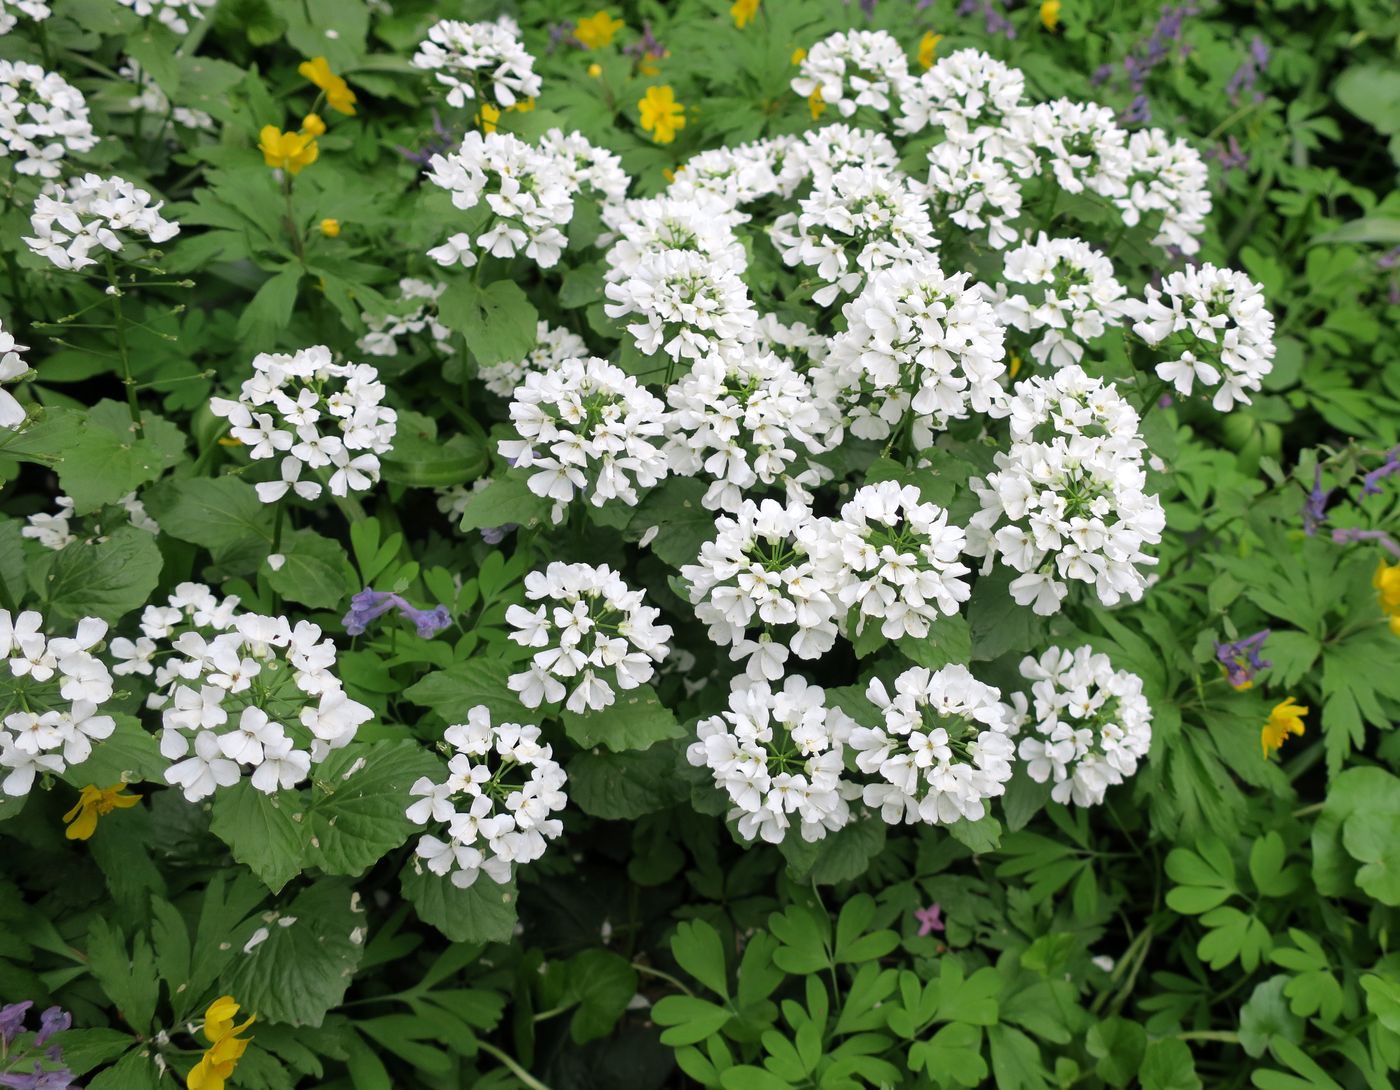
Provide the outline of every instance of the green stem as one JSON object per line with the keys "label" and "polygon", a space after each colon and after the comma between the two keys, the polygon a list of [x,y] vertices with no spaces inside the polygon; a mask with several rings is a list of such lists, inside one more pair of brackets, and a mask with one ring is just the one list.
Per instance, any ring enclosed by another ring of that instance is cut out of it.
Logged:
{"label": "green stem", "polygon": [[134,379],[131,372],[130,359],[126,336],[126,322],[122,301],[123,295],[119,284],[114,261],[109,252],[105,258],[109,284],[117,346],[129,412],[137,435],[144,436],[144,427]]}
{"label": "green stem", "polygon": [[477,1040],[478,1048],[496,1059],[504,1066],[522,1083],[530,1090],[550,1090],[547,1086],[535,1078],[514,1059],[504,1052],[488,1042],[483,1040]]}

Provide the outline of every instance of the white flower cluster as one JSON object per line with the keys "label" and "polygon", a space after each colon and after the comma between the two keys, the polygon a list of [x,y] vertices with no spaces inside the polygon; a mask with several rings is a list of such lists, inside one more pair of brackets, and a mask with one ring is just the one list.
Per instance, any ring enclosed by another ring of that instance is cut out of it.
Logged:
{"label": "white flower cluster", "polygon": [[499,453],[517,468],[533,471],[527,483],[534,494],[554,501],[552,521],[562,523],[567,505],[581,493],[597,508],[614,499],[634,507],[638,502],[637,487],[649,488],[668,474],[668,463],[662,447],[666,412],[663,402],[614,365],[597,358],[566,360],[547,372],[529,372],[515,391],[509,414],[520,438],[500,441]]}
{"label": "white flower cluster", "polygon": [[743,282],[734,268],[715,265],[701,252],[671,249],[643,254],[630,277],[606,285],[605,313],[612,318],[640,317],[626,326],[641,352],[647,355],[663,352],[673,360],[696,359],[710,352],[734,348],[746,340],[757,317]]}
{"label": "white flower cluster", "polygon": [[567,241],[562,229],[572,220],[573,203],[557,158],[507,133],[469,131],[456,153],[432,156],[427,180],[451,193],[453,206],[466,212],[484,201],[489,214],[487,228],[474,237],[466,231],[453,234],[446,242],[427,253],[442,266],[472,267],[478,262],[477,248],[502,259],[522,252],[546,269],[558,262]]}
{"label": "white flower cluster", "polygon": [[51,8],[40,0],[0,0],[0,36],[7,34],[18,24],[18,15],[22,15],[34,22],[43,21],[51,15]]}
{"label": "white flower cluster", "polygon": [[578,131],[565,135],[558,127],[547,131],[540,141],[540,151],[551,159],[562,183],[570,193],[581,193],[600,203],[613,204],[624,201],[631,179],[622,168],[620,158],[612,152],[594,145]]}
{"label": "white flower cluster", "polygon": [[1065,579],[1091,584],[1103,605],[1114,605],[1121,599],[1139,600],[1147,583],[1141,568],[1156,563],[1142,548],[1159,542],[1165,519],[1159,500],[1144,493],[1143,442],[1138,434],[1139,416],[1113,387],[1071,365],[1046,378],[1035,377],[1020,384],[1009,405],[1012,445],[995,456],[996,471],[970,482],[982,505],[969,525],[967,553],[986,557],[989,571],[994,555],[1021,573],[1009,586],[1016,602],[1044,615],[1056,613],[1068,592]]}
{"label": "white flower cluster", "polygon": [[682,197],[673,195],[631,200],[602,206],[602,218],[610,231],[598,241],[609,246],[604,256],[608,267],[605,278],[608,283],[618,283],[636,276],[648,256],[674,251],[700,255],[715,271],[726,270],[741,274],[746,264],[746,257],[734,229],[749,218],[723,197],[709,192],[698,192]]}
{"label": "white flower cluster", "polygon": [[1127,227],[1135,226],[1146,215],[1161,215],[1159,233],[1151,242],[1160,247],[1174,246],[1188,256],[1197,253],[1200,247],[1198,236],[1204,232],[1205,220],[1212,208],[1208,169],[1199,152],[1183,139],[1172,140],[1161,129],[1135,131],[1127,141],[1130,164],[1127,194],[1115,199]]}
{"label": "white flower cluster", "polygon": [[257,495],[265,504],[279,501],[290,490],[304,499],[317,499],[323,487],[319,481],[300,479],[303,468],[331,471],[325,486],[336,496],[369,489],[380,477],[379,455],[391,450],[397,419],[396,411],[383,405],[385,390],[374,367],[364,364],[335,364],[327,347],[314,346],[289,355],[261,353],[253,359],[254,376],[243,383],[238,401],[217,397],[210,400],[211,412],[230,421],[230,435],[244,444],[253,460],[282,457],[279,480],[256,484]]}
{"label": "white flower cluster", "polygon": [[123,251],[126,242],[118,234],[145,238],[154,243],[165,242],[179,233],[179,225],[158,215],[165,202],[154,202],[150,193],[119,177],[103,177],[90,173],[65,185],[54,184],[36,198],[30,222],[34,235],[22,239],[32,251],[62,269],[77,270],[97,263],[89,254],[95,250],[116,254]]}
{"label": "white flower cluster", "polygon": [[538,726],[507,723],[492,725],[488,708],[479,704],[469,710],[466,723],[448,726],[443,741],[453,749],[447,780],[440,784],[428,777],[419,778],[409,790],[418,798],[405,813],[417,825],[445,825],[446,841],[427,833],[420,838],[415,852],[433,875],[446,876],[459,888],[470,888],[482,873],[498,885],[509,882],[514,865],[532,862],[544,853],[548,841],[562,834],[562,821],[550,815],[566,807],[566,773],[553,758],[551,746],[540,743]]}
{"label": "white flower cluster", "polygon": [[716,538],[702,544],[696,563],[680,568],[697,618],[708,626],[709,636],[717,645],[729,647],[731,660],[746,660],[746,672],[751,679],[777,681],[784,676],[789,655],[809,660],[818,658],[832,648],[838,633],[838,601],[820,560],[829,532],[825,521],[817,519],[805,505],[792,501],[785,505],[767,498],[760,503],[746,499],[736,513],[721,515],[716,521]]}
{"label": "white flower cluster", "polygon": [[879,172],[897,171],[900,156],[889,138],[881,132],[835,123],[807,132],[782,149],[781,164],[777,174],[776,192],[787,201],[801,193],[805,184],[815,188],[830,187],[836,173],[845,168],[864,166]]}
{"label": "white flower cluster", "polygon": [[[53,514],[40,512],[27,517],[28,525],[21,529],[21,536],[35,540],[46,549],[60,551],[81,538],[70,525],[74,517],[74,501],[66,495],[59,495],[55,501],[58,510]],[[150,517],[143,503],[134,491],[120,498],[110,506],[119,507],[126,513],[128,524],[156,536],[161,532],[158,523]],[[81,539],[90,543],[106,541],[102,525],[90,524]]]}
{"label": "white flower cluster", "polygon": [[158,84],[141,66],[134,58],[129,60],[118,69],[118,75],[134,84],[138,93],[128,100],[128,106],[134,111],[139,111],[149,117],[157,119],[163,118],[168,114],[174,123],[190,129],[213,132],[215,128],[213,118],[206,112],[186,107],[172,105],[168,97]]}
{"label": "white flower cluster", "polygon": [[661,611],[643,604],[644,592],[631,589],[610,566],[552,562],[542,571],[533,571],[525,577],[525,599],[539,604],[534,609],[512,604],[505,617],[512,626],[511,640],[535,651],[529,669],[510,676],[509,685],[527,708],[559,703],[575,714],[606,709],[616,701],[616,690],[629,691],[649,682],[655,673],[655,663],[665,659],[672,628],[655,623]]}
{"label": "white flower cluster", "polygon": [[98,139],[92,130],[85,97],[57,74],[47,72],[40,66],[22,61],[0,60],[0,157],[13,159],[15,172],[54,179],[60,175],[60,163],[66,154],[87,152],[97,145]]}
{"label": "white flower cluster", "polygon": [[1001,701],[1000,691],[975,679],[964,665],[948,665],[934,672],[922,667],[909,668],[895,679],[893,697],[879,679],[871,680],[866,695],[879,711],[883,724],[873,727],[858,726],[850,732],[849,743],[860,771],[878,776],[880,781],[863,786],[864,804],[879,809],[886,823],[948,824],[962,820],[979,821],[986,813],[986,800],[1003,794],[1014,769],[1016,720],[1013,709]]}
{"label": "white flower cluster", "polygon": [[[12,333],[6,332],[0,321],[0,383],[11,383],[27,374],[30,369],[20,353],[28,351],[29,346],[17,343]],[[27,419],[27,411],[9,391],[0,384],[0,428],[15,429]]]}
{"label": "white flower cluster", "polygon": [[494,22],[469,23],[452,20],[441,20],[433,25],[411,60],[416,68],[434,71],[436,80],[448,88],[447,103],[458,108],[479,97],[485,100],[488,92],[502,109],[512,106],[520,100],[538,96],[542,86],[540,77],[533,72],[533,59],[520,42],[518,30],[511,20],[503,18]]}
{"label": "white flower cluster", "polygon": [[[1141,677],[1126,671],[1115,671],[1108,657],[1085,645],[1071,651],[1052,646],[1038,659],[1027,655],[1020,665],[1021,675],[1032,682],[1031,704],[1025,715],[1033,730],[1021,738],[1018,753],[1035,782],[1053,781],[1052,798],[1059,803],[1086,806],[1101,803],[1108,788],[1133,775],[1150,748],[1152,709],[1143,695]],[[1024,696],[1018,702],[1025,709]]]}
{"label": "white flower cluster", "polygon": [[[988,293],[1002,322],[1025,333],[1044,332],[1030,350],[1035,361],[1059,368],[1081,362],[1085,345],[1102,335],[1107,327],[1120,323],[1124,310],[1124,287],[1116,280],[1112,261],[1077,238],[1050,238],[1042,231],[1034,244],[1028,242],[1005,254],[1003,273],[1006,283]],[[1010,294],[1006,284],[1026,286],[1020,291]]]}
{"label": "white flower cluster", "polygon": [[109,738],[116,728],[112,716],[96,714],[101,706],[113,697],[113,678],[107,666],[91,652],[106,637],[107,623],[97,618],[81,618],[72,637],[49,638],[43,633],[44,619],[37,611],[26,611],[14,617],[8,610],[0,610],[0,654],[8,663],[6,711],[0,722],[0,771],[6,772],[0,788],[6,796],[27,796],[40,772],[58,774],[89,759],[94,742]]}
{"label": "white flower cluster", "polygon": [[964,529],[948,522],[948,513],[937,505],[922,501],[917,487],[886,481],[861,487],[842,508],[839,519],[824,524],[829,537],[822,547],[822,564],[835,596],[844,609],[857,611],[856,636],[862,632],[867,620],[879,620],[883,637],[924,639],[940,616],[954,615],[971,594],[971,586],[961,578],[971,570],[959,559],[967,544]]}
{"label": "white flower cluster", "polygon": [[941,58],[901,92],[900,117],[895,122],[895,129],[903,135],[917,135],[931,129],[942,129],[948,141],[964,147],[977,148],[990,140],[1004,145],[1007,139],[1005,131],[1024,115],[1025,78],[1021,72],[979,50],[967,48]]}
{"label": "white flower cluster", "polygon": [[918,264],[901,265],[874,274],[860,294],[843,308],[847,328],[832,339],[829,356],[814,374],[818,394],[841,405],[853,433],[859,438],[883,440],[908,420],[920,448],[951,420],[965,418],[971,412],[988,413],[1005,398],[998,380],[1004,373],[1003,329],[993,310],[964,273],[944,277],[931,257]]}
{"label": "white flower cluster", "polygon": [[154,14],[159,22],[177,34],[183,35],[189,33],[190,27],[186,17],[198,21],[204,18],[206,10],[214,7],[218,0],[117,0],[120,4],[133,10],[135,14],[141,17],[147,17]]}
{"label": "white flower cluster", "polygon": [[361,725],[373,716],[371,709],[348,698],[335,674],[336,648],[317,625],[303,619],[294,625],[285,617],[238,612],[238,598],[219,599],[203,584],[181,583],[163,606],[148,605],[141,616],[139,640],[113,640],[112,654],[122,660],[116,673],[152,676],[155,689],[147,698],[147,707],[161,711],[163,731],[160,746],[163,757],[172,762],[164,777],[193,802],[238,783],[248,770],[253,788],[268,794],[298,786],[329,753],[350,743]]}
{"label": "white flower cluster", "polygon": [[675,176],[667,188],[668,195],[686,201],[693,201],[704,195],[721,198],[735,205],[750,203],[778,191],[779,183],[775,170],[779,153],[793,143],[794,137],[780,136],[742,145],[709,149],[696,154],[675,171]]}
{"label": "white flower cluster", "polygon": [[581,337],[566,328],[550,326],[546,321],[538,321],[535,344],[523,359],[515,361],[504,361],[480,367],[479,376],[489,391],[503,398],[511,398],[517,388],[530,373],[547,373],[570,359],[586,359],[589,354],[588,347]]}
{"label": "white flower cluster", "polygon": [[768,230],[786,265],[812,268],[824,285],[812,294],[817,306],[828,306],[841,294],[854,294],[874,271],[897,264],[925,261],[937,246],[925,203],[912,181],[898,172],[865,166],[845,166],[835,172],[827,184],[818,184],[810,195],[799,202],[800,212],[778,215]]}
{"label": "white flower cluster", "polygon": [[790,82],[793,90],[806,98],[819,93],[820,101],[834,108],[844,117],[850,117],[862,106],[884,113],[892,110],[893,100],[904,96],[911,82],[906,56],[899,42],[887,32],[853,30],[833,34],[813,45],[799,65],[799,75]]}
{"label": "white flower cluster", "polygon": [[809,489],[822,482],[824,470],[808,457],[829,449],[830,412],[818,403],[809,382],[785,359],[751,342],[743,347],[709,354],[695,361],[692,370],[666,390],[670,409],[667,452],[672,472],[690,477],[702,472],[711,480],[702,501],[707,510],[738,511],[748,490],[782,484],[790,498],[806,503],[813,502]]}
{"label": "white flower cluster", "polygon": [[854,724],[840,709],[826,706],[824,690],[793,674],[776,691],[766,682],[739,683],[731,692],[726,712],[702,720],[697,727],[697,741],[686,750],[690,765],[710,767],[716,785],[725,791],[734,805],[729,815],[744,838],[780,843],[795,823],[803,839],[811,843],[851,821],[850,801],[860,797],[860,787],[843,778],[845,746]]}
{"label": "white flower cluster", "polygon": [[446,289],[446,284],[431,284],[414,278],[406,277],[399,280],[400,309],[398,313],[382,314],[363,313],[362,317],[367,327],[367,333],[357,340],[357,347],[370,356],[391,357],[399,354],[398,338],[427,333],[436,349],[445,354],[451,351],[451,331],[438,319],[436,302]]}
{"label": "white flower cluster", "polygon": [[1275,353],[1273,316],[1266,307],[1261,287],[1244,274],[1207,264],[1170,273],[1159,288],[1147,286],[1145,302],[1130,303],[1135,332],[1151,346],[1164,346],[1175,358],[1165,360],[1156,366],[1156,373],[1184,396],[1190,395],[1197,380],[1208,390],[1214,387],[1213,408],[1226,413],[1238,403],[1250,403],[1248,391],[1257,391],[1272,368]]}

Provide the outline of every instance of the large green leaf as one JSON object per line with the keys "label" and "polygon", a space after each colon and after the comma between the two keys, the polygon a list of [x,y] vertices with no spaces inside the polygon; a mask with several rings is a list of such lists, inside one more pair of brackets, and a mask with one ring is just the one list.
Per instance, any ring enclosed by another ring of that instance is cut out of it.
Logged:
{"label": "large green leaf", "polygon": [[526,709],[507,685],[511,669],[497,659],[479,658],[431,673],[404,691],[404,695],[415,703],[429,708],[450,724],[465,722],[468,712],[477,705],[486,705],[494,725],[504,722],[539,723],[543,717],[538,709]]}
{"label": "large green leaf", "polygon": [[438,301],[439,316],[445,325],[461,334],[478,362],[483,365],[506,361],[522,360],[535,344],[538,315],[521,288],[512,281],[501,280],[482,287],[471,279],[459,279],[452,282]]}
{"label": "large green leaf", "polygon": [[644,685],[632,690],[617,692],[614,703],[605,709],[580,715],[567,711],[560,714],[568,737],[581,747],[590,748],[601,745],[613,751],[644,750],[660,741],[681,736],[684,732],[671,710],[661,703],[650,685]]}
{"label": "large green leaf", "polygon": [[29,578],[44,604],[45,615],[52,622],[70,623],[82,617],[93,616],[112,622],[149,602],[158,582],[163,561],[154,537],[145,531],[124,526],[102,541],[76,541],[59,552],[41,554],[32,559],[29,566]]}
{"label": "large green leaf", "polygon": [[213,803],[211,829],[228,847],[237,861],[247,866],[274,892],[278,892],[304,868],[311,834],[307,820],[304,794],[299,791],[282,791],[272,795],[263,794],[245,779],[231,787],[218,789]]}
{"label": "large green leaf", "polygon": [[509,941],[513,935],[517,916],[515,881],[500,886],[484,874],[479,874],[475,882],[465,890],[456,886],[447,878],[435,875],[420,866],[418,859],[409,859],[400,876],[402,894],[414,907],[420,919],[432,925],[453,942],[485,943]]}

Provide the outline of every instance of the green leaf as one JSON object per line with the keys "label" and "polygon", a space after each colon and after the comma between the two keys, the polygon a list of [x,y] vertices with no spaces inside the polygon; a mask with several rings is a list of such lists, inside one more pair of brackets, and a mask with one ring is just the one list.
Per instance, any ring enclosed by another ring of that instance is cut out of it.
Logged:
{"label": "green leaf", "polygon": [[535,344],[538,315],[520,287],[512,281],[500,280],[483,287],[469,279],[459,279],[452,282],[438,300],[438,314],[443,323],[462,335],[479,364],[488,365],[500,362],[522,360]]}
{"label": "green leaf", "polygon": [[161,1090],[169,1084],[169,1078],[163,1069],[158,1067],[150,1051],[145,1048],[126,1053],[117,1063],[101,1072],[84,1084],[87,1090]]}
{"label": "green leaf", "polygon": [[402,845],[416,826],[404,813],[412,798],[408,789],[420,776],[442,778],[444,771],[439,761],[411,738],[353,745],[333,752],[315,771],[312,800],[307,810],[310,838],[305,862],[331,874],[359,875],[392,850]]}
{"label": "green leaf", "polygon": [[569,796],[585,813],[608,820],[631,820],[668,807],[677,801],[680,791],[674,775],[675,752],[668,745],[654,745],[645,750],[619,753],[592,750],[579,753],[569,761],[567,768]]}
{"label": "green leaf", "polygon": [[517,916],[515,883],[513,879],[503,887],[482,874],[466,890],[455,886],[449,879],[435,875],[421,868],[416,858],[409,860],[400,874],[401,890],[404,897],[413,904],[419,918],[435,927],[453,942],[487,943],[509,941],[513,935]]}
{"label": "green leaf", "polygon": [[254,487],[235,476],[167,481],[147,494],[145,503],[164,533],[208,549],[215,563],[232,574],[244,574],[257,570],[269,552],[273,536],[273,509],[259,500]]}
{"label": "green leaf", "polygon": [[676,568],[694,562],[702,544],[715,537],[715,513],[707,509],[702,502],[706,486],[694,478],[678,478],[664,482],[644,497],[630,523],[630,534],[639,539],[654,527],[658,530],[647,547],[666,564]]}
{"label": "green leaf", "polygon": [[125,526],[100,542],[74,542],[60,552],[43,554],[30,562],[29,579],[43,602],[46,617],[54,623],[71,623],[82,617],[93,616],[112,622],[149,602],[159,579],[163,561],[154,537],[147,532]]}
{"label": "green leaf", "polygon": [[920,640],[907,636],[897,641],[896,646],[908,658],[917,665],[936,670],[951,663],[964,664],[970,663],[972,648],[971,629],[967,620],[961,615],[941,617],[932,624],[928,636]]}
{"label": "green leaf", "polygon": [[681,995],[668,995],[657,1002],[652,1009],[652,1017],[657,1025],[668,1027],[661,1034],[661,1043],[675,1047],[703,1041],[718,1033],[730,1020],[731,1014],[728,1009],[702,999]]}
{"label": "green leaf", "polygon": [[304,796],[300,791],[281,791],[273,795],[264,794],[245,779],[230,788],[222,788],[216,793],[212,809],[211,829],[230,849],[235,859],[248,867],[274,892],[278,892],[304,868],[310,839]]}
{"label": "green leaf", "polygon": [[87,961],[98,982],[129,1025],[143,1035],[149,1032],[158,999],[159,987],[153,954],[144,933],[136,933],[129,951],[122,930],[99,916],[94,918],[88,930]]}
{"label": "green leaf", "polygon": [[1351,815],[1343,824],[1343,843],[1348,853],[1363,865],[1358,869],[1355,880],[1360,889],[1382,904],[1400,907],[1400,816],[1393,812],[1358,812]]}
{"label": "green leaf", "polygon": [[605,709],[581,715],[566,711],[560,715],[567,736],[580,747],[589,748],[601,745],[615,752],[630,750],[644,750],[657,742],[682,736],[684,731],[669,708],[662,704],[649,684],[635,689],[617,692],[614,703]]}
{"label": "green leaf", "polygon": [[543,718],[539,710],[526,709],[507,685],[512,669],[496,658],[478,658],[441,670],[434,671],[404,691],[404,696],[415,703],[430,709],[449,724],[464,723],[470,710],[477,705],[484,705],[490,713],[493,725],[508,722],[536,725]]}
{"label": "green leaf", "polygon": [[512,525],[534,528],[549,518],[552,507],[551,501],[541,498],[529,490],[526,473],[510,473],[490,480],[486,486],[472,493],[465,506],[459,528],[464,531],[494,528]]}
{"label": "green leaf", "polygon": [[1099,1022],[1089,1029],[1086,1039],[1086,1050],[1097,1060],[1094,1072],[1112,1086],[1125,1086],[1137,1074],[1145,1053],[1147,1038],[1146,1031],[1137,1023],[1115,1017]]}
{"label": "green leaf", "polygon": [[246,348],[261,350],[270,349],[290,322],[298,296],[303,270],[301,264],[288,264],[261,284],[251,300],[244,305],[236,326],[236,335]]}
{"label": "green leaf", "polygon": [[327,1012],[341,1003],[364,952],[365,914],[351,883],[342,879],[324,879],[304,890],[273,918],[254,917],[229,938],[237,952],[220,982],[225,993],[235,995],[246,1010],[256,1012],[261,1020],[307,1026],[320,1026]]}
{"label": "green leaf", "polygon": [[1240,1009],[1238,1030],[1241,1046],[1250,1057],[1262,1058],[1276,1037],[1300,1043],[1304,1033],[1304,1022],[1289,1009],[1283,993],[1289,981],[1286,976],[1278,975],[1257,985]]}
{"label": "green leaf", "polygon": [[473,434],[455,432],[445,440],[438,439],[436,421],[417,412],[399,411],[392,450],[381,458],[382,476],[387,481],[411,487],[443,487],[467,483],[476,479],[487,470],[490,461],[488,452],[481,438]]}
{"label": "green leaf", "polygon": [[300,529],[285,537],[281,549],[286,559],[280,570],[267,572],[267,583],[286,599],[314,608],[331,608],[339,605],[358,589],[358,580],[341,544],[307,529]]}
{"label": "green leaf", "polygon": [[1170,1038],[1151,1042],[1146,1049],[1138,1076],[1142,1090],[1202,1090],[1202,1083],[1196,1072],[1194,1060],[1189,1047],[1185,1042]]}
{"label": "green leaf", "polygon": [[86,761],[69,767],[58,777],[78,789],[88,785],[107,787],[120,783],[164,782],[164,773],[171,763],[160,754],[158,740],[144,728],[136,717],[120,713],[113,713],[115,728],[112,735],[93,746],[93,752]]}
{"label": "green leaf", "polygon": [[72,1029],[60,1033],[51,1038],[51,1043],[63,1049],[63,1065],[79,1076],[84,1075],[100,1065],[106,1064],[123,1055],[138,1042],[130,1033],[106,1028]]}
{"label": "green leaf", "polygon": [[998,820],[989,813],[976,822],[965,819],[945,826],[949,834],[976,854],[995,851],[1000,844],[1001,838],[1001,826]]}
{"label": "green leaf", "polygon": [[794,877],[824,885],[853,880],[866,872],[870,861],[884,847],[887,827],[878,817],[868,817],[862,820],[855,820],[815,842],[805,842],[794,829],[782,842],[779,847]]}
{"label": "green leaf", "polygon": [[680,923],[671,939],[671,951],[677,962],[682,968],[712,992],[725,999],[729,999],[729,992],[725,953],[719,933],[707,922],[699,919]]}
{"label": "green leaf", "polygon": [[610,951],[594,948],[576,955],[570,962],[570,994],[580,1004],[571,1021],[570,1036],[576,1045],[609,1035],[618,1023],[637,991],[637,973],[626,959]]}

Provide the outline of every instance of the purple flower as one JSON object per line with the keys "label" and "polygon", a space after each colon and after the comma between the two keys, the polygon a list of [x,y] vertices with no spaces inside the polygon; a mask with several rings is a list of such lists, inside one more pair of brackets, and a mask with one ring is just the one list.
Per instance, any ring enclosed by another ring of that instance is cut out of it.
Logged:
{"label": "purple flower", "polygon": [[1386,477],[1400,471],[1400,447],[1396,447],[1389,452],[1384,463],[1364,475],[1362,488],[1358,497],[1358,501],[1370,495],[1380,495],[1382,491],[1377,482]]}
{"label": "purple flower", "polygon": [[[1155,25],[1149,35],[1132,46],[1124,56],[1121,65],[1128,88],[1140,95],[1153,69],[1169,60],[1175,51],[1184,55],[1188,50],[1181,41],[1186,18],[1199,12],[1196,4],[1185,4],[1177,7],[1164,6]],[[1115,66],[1106,63],[1094,72],[1093,83],[1099,85],[1108,81]]]}
{"label": "purple flower", "polygon": [[8,1090],[73,1090],[74,1075],[68,1068],[60,1068],[46,1071],[41,1064],[35,1062],[32,1074],[22,1074],[14,1072],[0,1075],[0,1087],[4,1087]]}
{"label": "purple flower", "polygon": [[1251,684],[1258,671],[1271,666],[1271,662],[1262,658],[1262,646],[1270,634],[1270,629],[1264,629],[1250,636],[1226,643],[1215,643],[1215,657],[1226,670],[1229,683],[1237,689]]}
{"label": "purple flower", "polygon": [[54,1034],[67,1030],[72,1026],[72,1015],[56,1005],[43,1011],[40,1016],[41,1022],[40,1028],[36,1035],[34,1043],[36,1047],[43,1048]]}
{"label": "purple flower", "polygon": [[1320,466],[1315,469],[1315,483],[1308,495],[1302,510],[1305,535],[1312,536],[1325,520],[1325,511],[1331,490],[1323,490],[1321,485],[1322,475]]}
{"label": "purple flower", "polygon": [[1390,535],[1384,531],[1378,530],[1365,530],[1357,528],[1348,529],[1334,529],[1331,536],[1334,543],[1339,544],[1355,543],[1365,541],[1374,541],[1378,543],[1395,557],[1400,559],[1400,547]]}
{"label": "purple flower", "polygon": [[926,908],[916,908],[914,914],[919,923],[918,936],[927,936],[936,931],[943,931],[945,926],[941,916],[941,907],[937,902]]}
{"label": "purple flower", "polygon": [[1400,262],[1400,246],[1396,246],[1379,257],[1376,262],[1379,269],[1388,270],[1395,268]]}
{"label": "purple flower", "polygon": [[1247,167],[1250,161],[1250,156],[1241,149],[1237,139],[1234,135],[1230,135],[1226,143],[1211,149],[1207,155],[1218,160],[1226,173]]}
{"label": "purple flower", "polygon": [[32,1001],[24,1001],[0,1007],[0,1040],[7,1050],[19,1033],[23,1032],[25,1019],[27,1012],[32,1006]]}
{"label": "purple flower", "polygon": [[439,605],[429,610],[416,609],[397,593],[376,591],[367,588],[352,597],[350,610],[342,620],[348,634],[355,636],[363,634],[371,622],[393,609],[397,609],[401,615],[414,623],[418,636],[429,639],[452,623],[452,616],[446,606]]}
{"label": "purple flower", "polygon": [[1150,105],[1145,95],[1139,93],[1132,101],[1129,106],[1118,115],[1119,124],[1130,125],[1141,125],[1150,123],[1152,114]]}
{"label": "purple flower", "polygon": [[1010,39],[1016,39],[1015,27],[1005,18],[995,0],[964,0],[955,11],[959,16],[966,16],[980,12],[984,18],[986,33],[994,35],[1001,34]]}
{"label": "purple flower", "polygon": [[1258,77],[1267,66],[1271,56],[1271,49],[1256,35],[1250,45],[1248,55],[1227,83],[1226,91],[1233,102],[1237,102],[1243,93],[1254,89]]}

